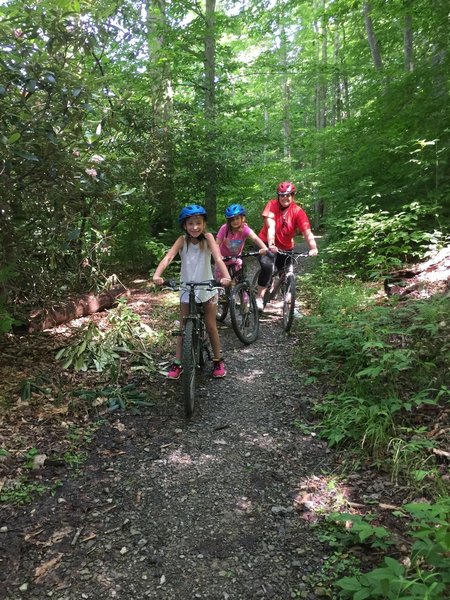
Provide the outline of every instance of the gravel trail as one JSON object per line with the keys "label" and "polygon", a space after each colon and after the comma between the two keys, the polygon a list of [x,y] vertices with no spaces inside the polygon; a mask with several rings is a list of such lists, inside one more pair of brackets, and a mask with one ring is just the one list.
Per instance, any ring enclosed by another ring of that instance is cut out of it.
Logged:
{"label": "gravel trail", "polygon": [[197,411],[191,421],[185,421],[179,399],[180,383],[161,380],[162,402],[138,416],[125,413],[113,418],[97,432],[92,452],[79,477],[65,482],[55,495],[42,499],[31,514],[24,509],[16,530],[10,523],[0,536],[1,543],[11,548],[17,563],[8,565],[15,574],[7,583],[4,596],[7,600],[53,598],[60,600],[96,599],[229,600],[317,598],[322,590],[308,582],[308,576],[320,570],[326,552],[310,523],[299,513],[296,501],[306,481],[332,468],[332,457],[324,443],[293,424],[307,418],[310,400],[296,370],[291,365],[298,338],[282,331],[279,312],[270,307],[262,317],[259,341],[247,348],[236,339],[228,320],[220,328],[229,376],[222,380],[203,379]]}

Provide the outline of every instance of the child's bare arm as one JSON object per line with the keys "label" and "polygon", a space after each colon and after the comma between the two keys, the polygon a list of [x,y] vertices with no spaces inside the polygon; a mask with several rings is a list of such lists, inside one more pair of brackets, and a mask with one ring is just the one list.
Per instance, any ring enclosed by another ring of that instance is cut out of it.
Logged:
{"label": "child's bare arm", "polygon": [[222,277],[220,283],[224,286],[228,286],[231,280],[228,270],[222,258],[219,247],[211,234],[207,233],[205,236],[209,247],[216,265],[219,269],[221,273]]}
{"label": "child's bare arm", "polygon": [[162,285],[164,281],[162,274],[171,263],[183,246],[184,238],[183,236],[180,236],[166,254],[157,267],[153,276],[153,280],[156,285]]}
{"label": "child's bare arm", "polygon": [[266,245],[256,234],[252,229],[248,236],[251,241],[258,247],[259,247],[261,251],[260,254],[267,254],[265,253],[269,250],[268,249]]}

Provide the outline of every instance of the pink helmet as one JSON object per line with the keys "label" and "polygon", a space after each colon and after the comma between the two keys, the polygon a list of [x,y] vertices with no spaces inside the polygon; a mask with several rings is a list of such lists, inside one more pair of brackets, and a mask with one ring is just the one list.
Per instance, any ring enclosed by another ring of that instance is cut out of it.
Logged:
{"label": "pink helmet", "polygon": [[290,182],[285,181],[279,184],[277,189],[277,193],[278,195],[282,194],[285,195],[290,194],[294,194],[296,193],[296,189],[295,185]]}

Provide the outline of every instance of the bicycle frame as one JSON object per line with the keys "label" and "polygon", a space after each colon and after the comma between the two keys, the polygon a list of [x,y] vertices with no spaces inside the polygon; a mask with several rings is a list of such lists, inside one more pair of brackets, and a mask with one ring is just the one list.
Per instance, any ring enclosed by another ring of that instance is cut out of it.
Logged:
{"label": "bicycle frame", "polygon": [[182,351],[182,365],[183,369],[182,376],[183,400],[186,417],[191,417],[194,411],[196,396],[196,373],[198,369],[204,365],[204,349],[211,358],[207,342],[206,329],[202,304],[197,301],[195,293],[196,288],[202,287],[209,290],[218,289],[222,286],[213,280],[200,282],[181,282],[180,284],[168,283],[167,286],[173,291],[181,289],[187,291],[189,295],[189,313],[184,317],[181,331],[183,348]]}
{"label": "bicycle frame", "polygon": [[[286,256],[287,261],[289,256],[292,259],[280,269],[276,270],[274,262],[272,273],[264,296],[264,306],[271,301],[275,299],[280,291],[283,299],[283,329],[288,332],[292,325],[294,315],[296,291],[296,283],[295,266],[299,258],[308,256],[308,253],[286,252],[279,250],[278,253]],[[257,285],[258,272],[254,276],[252,286],[255,290]]]}

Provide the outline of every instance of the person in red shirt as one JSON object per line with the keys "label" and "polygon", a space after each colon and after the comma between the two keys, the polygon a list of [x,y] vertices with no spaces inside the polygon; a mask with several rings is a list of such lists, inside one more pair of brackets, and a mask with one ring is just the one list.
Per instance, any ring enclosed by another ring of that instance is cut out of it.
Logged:
{"label": "person in red shirt", "polygon": [[[295,202],[296,186],[290,182],[283,182],[278,185],[277,192],[277,198],[269,200],[262,213],[264,224],[258,236],[269,248],[270,252],[275,253],[274,259],[267,255],[260,257],[261,269],[258,281],[257,301],[258,309],[262,312],[264,305],[263,300],[266,289],[271,277],[274,265],[277,270],[281,269],[292,259],[284,252],[292,252],[294,248],[294,237],[301,233],[309,245],[309,256],[317,256],[318,250],[306,212]],[[278,250],[282,250],[283,254],[277,254]]]}

